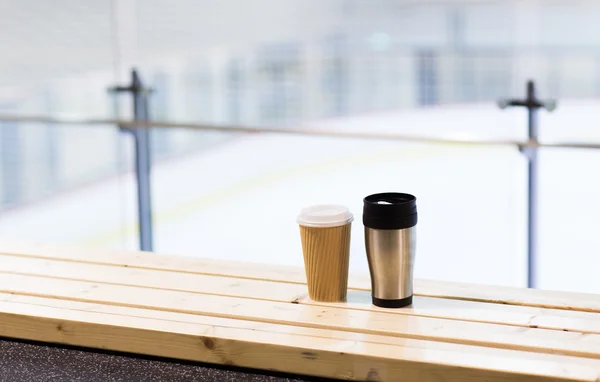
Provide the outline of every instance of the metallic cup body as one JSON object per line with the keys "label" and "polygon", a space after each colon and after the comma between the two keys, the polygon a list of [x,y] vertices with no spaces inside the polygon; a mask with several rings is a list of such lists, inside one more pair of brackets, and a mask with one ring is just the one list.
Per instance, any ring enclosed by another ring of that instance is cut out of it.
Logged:
{"label": "metallic cup body", "polygon": [[416,241],[416,227],[395,230],[387,229],[376,229],[365,227],[365,241],[367,257],[371,279],[372,294],[374,305],[386,307],[402,307],[412,304],[413,286],[413,272],[415,259]]}
{"label": "metallic cup body", "polygon": [[398,308],[412,305],[413,287],[413,271],[415,262],[417,213],[416,198],[410,194],[391,192],[369,195],[364,199],[363,216],[363,222],[365,229],[365,244],[371,279],[372,293],[372,301],[374,305],[387,308]]}

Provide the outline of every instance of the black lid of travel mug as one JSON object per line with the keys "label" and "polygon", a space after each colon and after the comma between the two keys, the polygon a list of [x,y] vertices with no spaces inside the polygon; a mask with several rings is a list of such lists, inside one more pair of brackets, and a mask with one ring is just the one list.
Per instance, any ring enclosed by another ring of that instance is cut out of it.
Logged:
{"label": "black lid of travel mug", "polygon": [[417,224],[417,216],[416,197],[412,195],[404,193],[386,192],[388,193],[382,193],[370,195],[364,198],[363,217],[363,223],[365,227],[376,229],[403,229],[412,227]]}

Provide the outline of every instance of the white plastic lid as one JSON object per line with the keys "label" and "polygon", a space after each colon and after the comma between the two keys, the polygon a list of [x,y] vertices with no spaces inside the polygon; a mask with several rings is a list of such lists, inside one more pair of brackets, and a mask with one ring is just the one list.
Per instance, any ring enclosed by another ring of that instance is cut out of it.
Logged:
{"label": "white plastic lid", "polygon": [[304,226],[319,227],[334,227],[347,224],[353,221],[353,215],[346,206],[338,205],[314,205],[302,209],[297,219],[297,223]]}

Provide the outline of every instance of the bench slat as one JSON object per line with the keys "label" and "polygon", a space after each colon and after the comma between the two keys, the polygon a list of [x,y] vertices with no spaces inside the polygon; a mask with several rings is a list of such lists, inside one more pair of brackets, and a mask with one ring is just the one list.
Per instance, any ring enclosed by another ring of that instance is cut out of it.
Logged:
{"label": "bench slat", "polygon": [[[478,381],[598,381],[600,366],[598,360],[442,343],[367,335],[346,332],[253,322],[160,311],[27,296],[1,294],[0,299],[0,336],[104,349],[196,361],[352,380],[431,382],[443,380],[447,382]],[[392,343],[378,343],[381,339]]]}
{"label": "bench slat", "polygon": [[207,294],[220,294],[225,296],[257,299],[282,302],[297,301],[302,304],[384,312],[391,314],[410,315],[426,317],[530,327],[600,334],[600,320],[598,315],[594,313],[488,303],[416,296],[412,307],[404,309],[383,309],[373,306],[370,302],[370,293],[366,291],[349,291],[348,302],[343,304],[314,302],[306,297],[306,285],[296,284],[205,275],[84,263],[80,263],[4,255],[0,255],[0,271],[10,273],[41,276],[95,282]]}
{"label": "bench slat", "polygon": [[[124,266],[145,269],[167,270],[185,273],[212,275],[263,280],[270,280],[288,283],[305,284],[304,270],[300,267],[279,266],[176,256],[169,256],[137,251],[122,251],[55,245],[25,243],[18,241],[11,241],[2,239],[0,243],[0,254],[8,254],[16,256],[74,261],[80,263],[91,263]],[[415,279],[415,295],[442,298],[536,307],[600,313],[600,297],[594,294],[552,291],[451,282]],[[353,274],[349,280],[349,288],[356,290],[370,290],[370,281],[367,274]]]}
{"label": "bench slat", "polygon": [[600,335],[482,323],[393,314],[377,311],[363,311],[335,307],[313,306],[209,294],[205,294],[79,281],[4,273],[0,275],[0,292],[109,304],[113,305],[160,310],[251,321],[373,334],[455,343],[586,357],[600,359]]}

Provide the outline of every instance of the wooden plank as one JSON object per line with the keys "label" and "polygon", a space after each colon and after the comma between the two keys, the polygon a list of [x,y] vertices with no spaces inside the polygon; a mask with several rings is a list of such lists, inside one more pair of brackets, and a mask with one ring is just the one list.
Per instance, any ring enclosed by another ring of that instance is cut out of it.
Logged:
{"label": "wooden plank", "polygon": [[66,299],[88,302],[97,302],[106,304],[238,319],[261,322],[354,332],[482,346],[585,357],[600,359],[600,335],[583,333],[527,328],[392,314],[383,312],[354,310],[330,307],[323,307],[184,292],[40,277],[4,273],[0,278],[0,292]]}
{"label": "wooden plank", "polygon": [[[358,334],[269,324],[258,324],[238,320],[210,318],[210,323],[202,316],[34,297],[2,294],[0,298],[0,336],[33,340],[206,362],[352,380],[383,381],[557,381],[597,381],[600,376],[600,361],[545,354],[541,354],[403,339],[364,335],[357,341]],[[401,345],[374,342],[380,339],[396,341]]]}
{"label": "wooden plank", "polygon": [[[2,239],[0,243],[0,253],[18,256],[73,261],[80,263],[91,263],[124,266],[143,269],[169,270],[184,273],[227,276],[240,278],[276,281],[301,284],[306,283],[303,269],[299,267],[273,266],[262,264],[224,261],[176,256],[169,256],[137,251],[109,251],[91,248],[42,244],[34,244]],[[600,299],[598,295],[590,294],[505,287],[453,282],[445,282],[417,279],[414,286],[416,296],[423,296],[524,306],[592,312],[600,312]],[[368,274],[355,274],[350,276],[349,287],[356,290],[370,290],[370,282]]]}
{"label": "wooden plank", "polygon": [[177,322],[182,322],[214,326],[228,327],[232,326],[245,329],[266,332],[286,333],[297,335],[367,343],[384,344],[425,350],[430,349],[448,351],[457,351],[464,354],[484,354],[495,356],[517,357],[522,359],[541,360],[572,363],[596,367],[600,367],[600,360],[551,354],[493,348],[416,339],[342,331],[306,327],[290,325],[283,325],[202,315],[110,305],[69,300],[0,293],[0,313],[3,302],[8,302],[78,311],[83,311],[130,317],[138,317]]}
{"label": "wooden plank", "polygon": [[[167,255],[160,255],[152,252],[109,250],[96,248],[50,244],[40,244],[2,239],[0,243],[0,253],[18,256],[71,261],[85,263],[91,263],[122,266],[145,269],[168,270],[184,273],[215,275],[264,280],[273,280],[294,283],[305,284],[306,280],[303,268],[288,266],[277,266],[248,262],[218,260],[214,259]],[[369,282],[361,287],[370,287]]]}
{"label": "wooden plank", "polygon": [[394,310],[382,309],[371,305],[369,291],[351,291],[348,295],[348,303],[322,303],[314,302],[306,298],[306,286],[301,284],[282,283],[248,279],[234,279],[226,277],[182,273],[135,268],[51,260],[4,255],[0,255],[0,271],[10,273],[50,277],[93,282],[209,294],[283,302],[297,301],[302,304],[372,311],[381,311],[386,313],[509,325],[600,334],[600,316],[594,313],[486,303],[416,296],[412,308]]}

